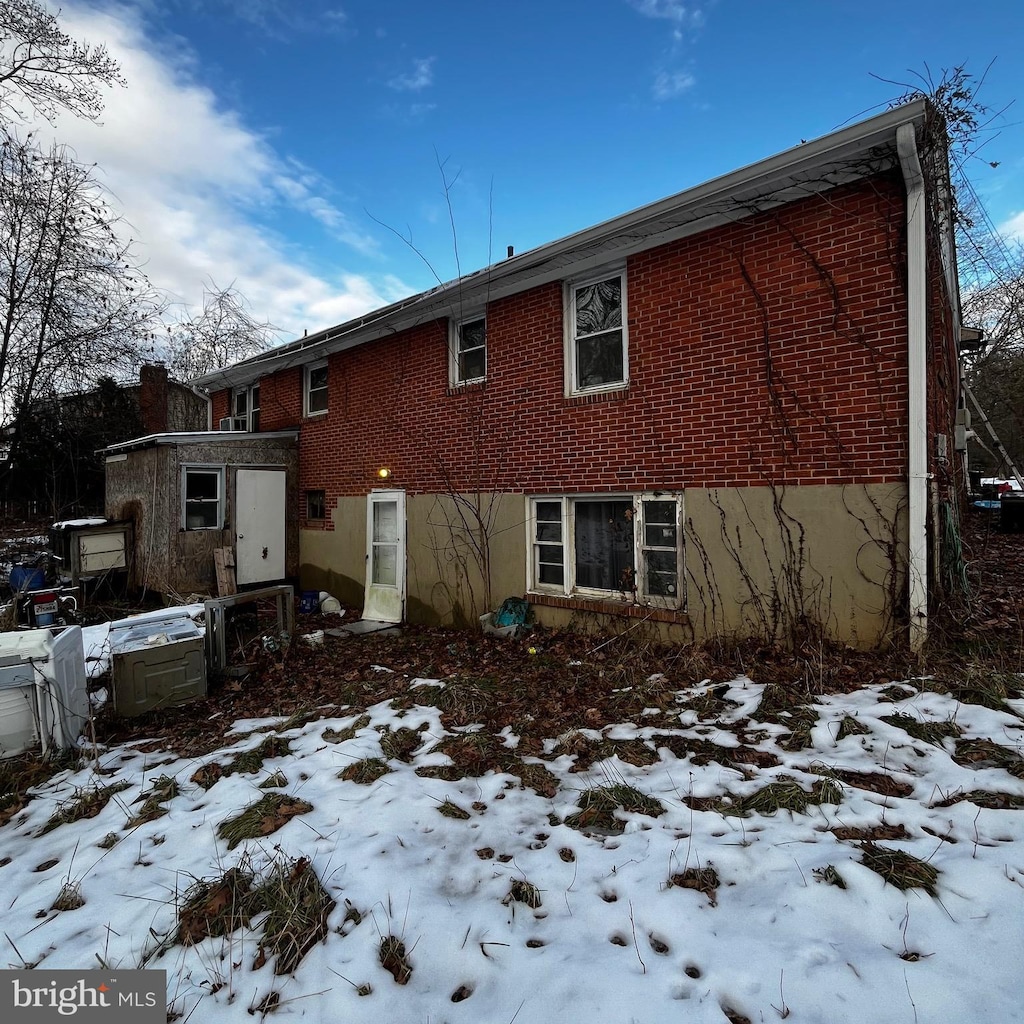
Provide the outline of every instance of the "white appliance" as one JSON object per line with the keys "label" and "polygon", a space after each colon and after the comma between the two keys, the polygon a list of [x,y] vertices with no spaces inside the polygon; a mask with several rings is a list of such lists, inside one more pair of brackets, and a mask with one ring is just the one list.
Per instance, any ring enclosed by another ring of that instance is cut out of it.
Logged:
{"label": "white appliance", "polygon": [[46,628],[0,633],[0,759],[39,748],[45,756],[54,750],[74,747],[88,717],[89,707],[82,630],[76,625],[55,632]]}

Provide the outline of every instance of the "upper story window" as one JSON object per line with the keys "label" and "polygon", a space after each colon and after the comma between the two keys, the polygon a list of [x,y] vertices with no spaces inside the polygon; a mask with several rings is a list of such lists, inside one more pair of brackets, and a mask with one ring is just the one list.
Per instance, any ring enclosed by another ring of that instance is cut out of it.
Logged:
{"label": "upper story window", "polygon": [[328,409],[328,368],[326,360],[306,367],[304,373],[304,415],[309,416],[326,413]]}
{"label": "upper story window", "polygon": [[566,384],[568,394],[620,387],[628,381],[628,358],[625,277],[624,271],[567,284],[565,300],[566,316]]}
{"label": "upper story window", "polygon": [[324,520],[326,517],[326,512],[325,491],[322,489],[306,490],[306,518],[310,520]]}
{"label": "upper story window", "polygon": [[232,396],[232,429],[255,432],[259,431],[260,400],[260,386],[258,382],[248,387],[234,389]]}
{"label": "upper story window", "polygon": [[486,379],[486,320],[484,316],[477,316],[452,323],[452,336],[450,340],[451,363],[450,370],[450,379],[453,386]]}
{"label": "upper story window", "polygon": [[530,589],[540,593],[622,600],[673,609],[682,607],[682,496],[675,494],[640,494],[630,495],[532,498],[529,509],[531,550],[529,572]]}
{"label": "upper story window", "polygon": [[182,528],[186,530],[204,530],[221,529],[223,525],[224,469],[219,466],[184,466],[182,472]]}

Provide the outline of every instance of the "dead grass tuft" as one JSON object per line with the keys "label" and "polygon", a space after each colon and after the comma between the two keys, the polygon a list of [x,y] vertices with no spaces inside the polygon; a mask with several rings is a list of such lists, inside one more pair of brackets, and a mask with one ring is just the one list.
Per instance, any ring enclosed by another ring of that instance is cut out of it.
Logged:
{"label": "dead grass tuft", "polygon": [[278,830],[293,817],[313,810],[313,806],[305,801],[279,793],[269,793],[235,817],[222,822],[218,827],[217,833],[219,837],[227,841],[230,850],[246,839],[253,839],[268,835]]}
{"label": "dead grass tuft", "polygon": [[845,881],[837,869],[833,865],[829,864],[821,868],[816,868],[812,870],[812,874],[819,880],[827,884],[832,885],[844,890],[847,888]]}
{"label": "dead grass tuft", "polygon": [[289,741],[276,735],[267,736],[256,748],[238,753],[222,772],[226,775],[241,773],[255,774],[260,771],[266,759],[285,757],[292,753]]}
{"label": "dead grass tuft", "polygon": [[185,892],[183,901],[178,911],[178,925],[175,937],[178,943],[185,946],[194,945],[209,937],[223,936],[249,924],[252,917],[262,910],[258,894],[253,887],[253,873],[246,860],[243,865],[228,869],[221,877],[197,881]]}
{"label": "dead grass tuft", "polygon": [[1015,751],[987,739],[962,740],[957,743],[953,759],[959,764],[976,769],[991,768],[1001,768],[1016,778],[1024,779],[1024,759]]}
{"label": "dead grass tuft", "polygon": [[863,864],[878,874],[887,882],[904,891],[913,888],[922,888],[932,896],[936,896],[936,885],[939,873],[935,867],[907,853],[878,846],[871,842],[866,842],[861,847]]}
{"label": "dead grass tuft", "polygon": [[259,789],[269,789],[282,788],[288,786],[288,780],[284,772],[279,769],[273,773],[259,785]]}
{"label": "dead grass tuft", "polygon": [[840,722],[840,725],[836,735],[836,740],[839,741],[851,735],[864,735],[870,733],[870,729],[856,718],[849,715],[845,715]]}
{"label": "dead grass tuft", "polygon": [[543,905],[539,889],[532,883],[525,879],[512,879],[509,892],[502,901],[506,906],[514,902],[522,903],[535,910]]}
{"label": "dead grass tuft", "polygon": [[471,817],[470,813],[461,808],[447,797],[437,808],[440,814],[453,819],[462,820],[467,820]]}
{"label": "dead grass tuft", "polygon": [[129,788],[130,784],[125,782],[108,785],[99,784],[86,788],[77,789],[74,796],[60,806],[37,834],[41,836],[53,830],[61,825],[96,816],[100,813],[114,795]]}
{"label": "dead grass tuft", "polygon": [[381,938],[378,957],[381,964],[392,976],[397,984],[402,985],[407,984],[411,977],[413,969],[408,957],[404,942],[396,936],[390,935]]}
{"label": "dead grass tuft", "polygon": [[176,779],[170,776],[162,775],[152,782],[149,792],[140,796],[138,802],[142,802],[143,806],[136,814],[129,819],[127,827],[134,828],[150,821],[155,820],[168,813],[165,803],[178,796],[180,791]]}
{"label": "dead grass tuft", "polygon": [[959,726],[952,720],[938,722],[922,721],[912,716],[897,712],[890,716],[884,716],[879,719],[901,729],[912,737],[939,746],[946,737],[958,737],[962,734]]}
{"label": "dead grass tuft", "polygon": [[355,719],[351,725],[342,729],[334,729],[330,727],[324,729],[321,734],[323,739],[328,742],[337,743],[345,742],[354,738],[357,733],[370,725],[371,719],[369,715],[364,714]]}
{"label": "dead grass tuft", "polygon": [[328,936],[327,919],[336,902],[329,896],[307,858],[291,861],[283,857],[275,863],[272,873],[259,887],[258,896],[261,904],[267,911],[254,968],[262,966],[268,955],[277,955],[273,974],[280,976],[293,973],[312,947]]}
{"label": "dead grass tuft", "polygon": [[379,758],[364,758],[350,764],[338,774],[338,778],[364,785],[372,784],[393,771],[385,761]]}
{"label": "dead grass tuft", "polygon": [[70,881],[63,884],[50,909],[57,911],[69,911],[79,909],[87,903],[81,893],[80,883]]}
{"label": "dead grass tuft", "polygon": [[624,831],[626,821],[615,812],[621,811],[657,817],[664,813],[664,808],[659,801],[624,783],[615,783],[582,791],[579,802],[580,811],[567,817],[564,824],[579,830],[619,834]]}
{"label": "dead grass tuft", "polygon": [[720,884],[720,879],[713,865],[709,862],[706,866],[690,868],[672,875],[669,880],[669,886],[692,889],[701,892],[707,897],[710,906],[717,906],[717,891]]}
{"label": "dead grass tuft", "polygon": [[396,759],[407,763],[411,761],[414,751],[422,745],[423,739],[422,733],[426,728],[425,724],[418,731],[403,727],[393,730],[389,727],[384,727],[379,730],[381,750],[384,758],[388,760]]}

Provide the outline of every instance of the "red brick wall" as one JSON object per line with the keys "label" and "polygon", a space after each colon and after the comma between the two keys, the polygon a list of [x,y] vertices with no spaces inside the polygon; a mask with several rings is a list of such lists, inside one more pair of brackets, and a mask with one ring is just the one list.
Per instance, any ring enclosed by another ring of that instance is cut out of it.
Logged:
{"label": "red brick wall", "polygon": [[489,305],[487,385],[448,389],[447,321],[430,323],[329,358],[329,413],[301,420],[301,369],[288,370],[261,382],[262,429],[301,425],[300,489],[325,488],[329,509],[338,495],[360,495],[376,485],[375,470],[387,465],[393,485],[415,493],[481,488],[540,493],[799,483],[891,482],[906,478],[906,324],[903,243],[904,195],[898,178],[885,177],[791,204],[785,208],[642,253],[627,261],[630,385],[620,392],[570,399],[564,397],[562,284],[553,282]]}

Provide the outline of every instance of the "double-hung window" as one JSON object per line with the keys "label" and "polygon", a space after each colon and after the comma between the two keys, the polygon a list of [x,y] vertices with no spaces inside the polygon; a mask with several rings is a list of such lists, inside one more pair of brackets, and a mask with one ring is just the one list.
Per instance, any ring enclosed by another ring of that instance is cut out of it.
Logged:
{"label": "double-hung window", "polygon": [[628,358],[625,272],[606,273],[602,276],[567,284],[565,298],[566,322],[566,386],[568,394],[620,387],[628,382]]}
{"label": "double-hung window", "polygon": [[186,530],[210,530],[223,528],[224,469],[219,466],[184,466],[182,472],[182,527]]}
{"label": "double-hung window", "polygon": [[304,374],[304,416],[310,416],[324,414],[328,409],[328,366],[326,360],[306,366]]}
{"label": "double-hung window", "polygon": [[486,374],[486,320],[483,314],[452,323],[450,342],[450,379],[453,386],[485,380]]}
{"label": "double-hung window", "polygon": [[232,400],[232,429],[237,430],[258,432],[259,428],[260,402],[260,386],[258,382],[251,386],[235,389]]}
{"label": "double-hung window", "polygon": [[644,493],[632,495],[530,498],[529,512],[531,552],[530,589],[540,593],[619,600],[673,609],[683,607],[682,562],[682,496],[676,493]]}

